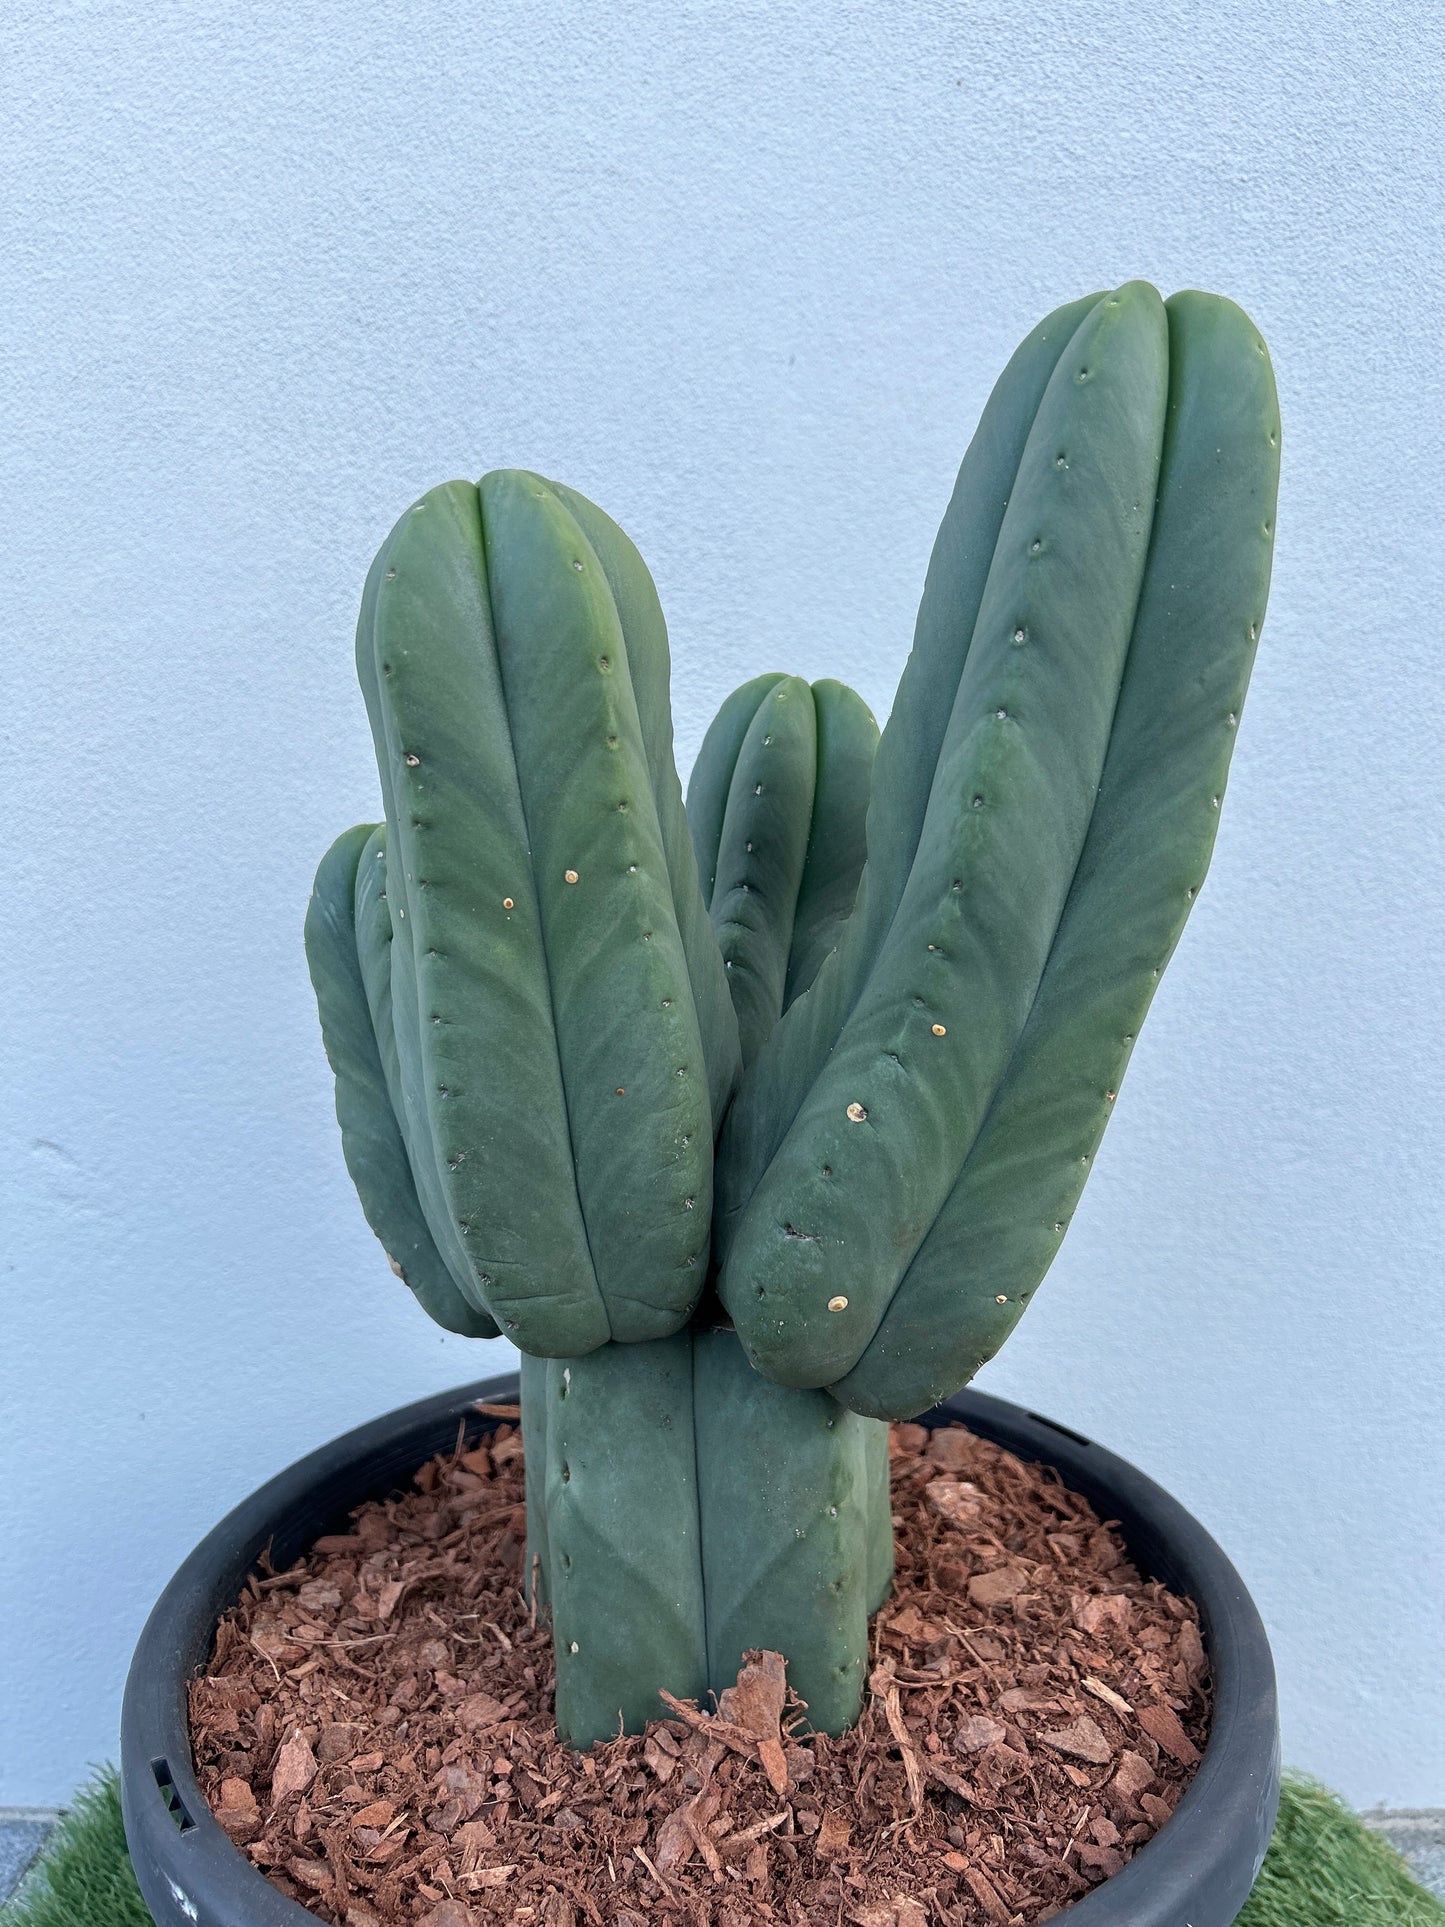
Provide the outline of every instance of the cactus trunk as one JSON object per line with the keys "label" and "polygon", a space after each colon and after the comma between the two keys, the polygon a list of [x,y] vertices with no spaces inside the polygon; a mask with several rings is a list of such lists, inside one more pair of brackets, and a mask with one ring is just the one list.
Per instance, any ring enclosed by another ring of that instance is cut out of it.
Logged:
{"label": "cactus trunk", "polygon": [[885,1425],[843,1410],[827,1393],[787,1391],[755,1374],[732,1330],[700,1328],[647,1344],[605,1346],[581,1359],[524,1362],[522,1420],[528,1471],[528,1571],[538,1602],[551,1610],[557,1666],[557,1721],[562,1737],[581,1747],[666,1714],[658,1690],[702,1701],[734,1682],[746,1650],[762,1646],[787,1653],[790,1681],[807,1706],[810,1725],[837,1733],[857,1716],[866,1669],[868,1620],[887,1592],[893,1574]]}

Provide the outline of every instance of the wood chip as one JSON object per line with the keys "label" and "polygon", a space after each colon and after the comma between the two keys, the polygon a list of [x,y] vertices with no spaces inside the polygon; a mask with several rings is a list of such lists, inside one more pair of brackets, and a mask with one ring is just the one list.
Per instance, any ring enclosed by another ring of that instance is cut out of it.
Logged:
{"label": "wood chip", "polygon": [[1140,1725],[1171,1758],[1186,1766],[1195,1765],[1201,1756],[1198,1749],[1188,1737],[1173,1710],[1160,1704],[1138,1708],[1137,1717]]}
{"label": "wood chip", "polygon": [[479,1732],[496,1725],[506,1717],[504,1705],[491,1694],[484,1692],[467,1697],[456,1707],[456,1720],[462,1731]]}
{"label": "wood chip", "polygon": [[1001,1605],[1010,1602],[1031,1584],[1029,1574],[1016,1567],[1005,1566],[973,1576],[968,1583],[968,1596],[974,1604],[985,1607]]}
{"label": "wood chip", "polygon": [[1139,1801],[1140,1807],[1157,1828],[1162,1827],[1172,1815],[1172,1809],[1166,1801],[1156,1795],[1147,1792],[1140,1795]]}
{"label": "wood chip", "polygon": [[1105,1683],[1091,1676],[1084,1676],[1082,1683],[1085,1690],[1121,1714],[1132,1715],[1134,1710],[1129,1702]]}
{"label": "wood chip", "polygon": [[317,1772],[317,1762],[311,1747],[297,1729],[280,1749],[272,1775],[271,1792],[273,1807],[278,1807],[286,1800],[305,1791],[309,1787]]}
{"label": "wood chip", "polygon": [[473,1911],[462,1903],[452,1898],[445,1898],[422,1917],[421,1927],[475,1927],[476,1917]]}
{"label": "wood chip", "polygon": [[403,1596],[406,1589],[406,1582],[401,1580],[386,1582],[378,1594],[376,1604],[376,1618],[383,1623],[388,1620]]}
{"label": "wood chip", "polygon": [[1075,1622],[1079,1629],[1092,1635],[1097,1635],[1113,1626],[1126,1630],[1131,1623],[1132,1613],[1131,1601],[1124,1595],[1115,1593],[1091,1595],[1078,1601],[1074,1614]]}
{"label": "wood chip", "polygon": [[502,1887],[517,1871],[516,1864],[512,1863],[487,1869],[480,1869],[464,1878],[467,1885],[474,1889],[487,1889]]}
{"label": "wood chip", "polygon": [[1128,1802],[1135,1803],[1142,1792],[1155,1784],[1156,1776],[1152,1767],[1135,1752],[1127,1750],[1121,1753],[1116,1771],[1110,1783],[1110,1788]]}
{"label": "wood chip", "polygon": [[1085,1714],[1064,1727],[1039,1733],[1038,1738],[1041,1743],[1059,1753],[1095,1764],[1104,1764],[1112,1759],[1113,1749],[1097,1724]]}
{"label": "wood chip", "polygon": [[818,1858],[827,1859],[837,1857],[845,1851],[853,1830],[852,1821],[835,1809],[824,1809],[820,1827],[814,1842],[814,1852]]}
{"label": "wood chip", "polygon": [[977,1487],[970,1483],[948,1478],[934,1478],[924,1489],[925,1502],[950,1524],[960,1528],[976,1524],[981,1519],[983,1508]]}
{"label": "wood chip", "polygon": [[355,1814],[352,1820],[352,1825],[384,1829],[389,1826],[395,1814],[395,1807],[390,1800],[380,1800],[369,1805]]}
{"label": "wood chip", "polygon": [[661,1870],[670,1872],[686,1864],[693,1856],[696,1849],[693,1833],[687,1822],[684,1808],[679,1808],[665,1816],[658,1829],[653,1857]]}
{"label": "wood chip", "polygon": [[1002,1724],[984,1715],[965,1715],[959,1720],[955,1730],[955,1745],[958,1751],[966,1754],[980,1751],[1002,1740],[1006,1733]]}
{"label": "wood chip", "polygon": [[964,1877],[989,1920],[1006,1927],[1012,1913],[981,1869],[971,1865],[966,1868]]}
{"label": "wood chip", "polygon": [[930,1462],[952,1472],[966,1471],[976,1458],[971,1435],[959,1428],[947,1425],[930,1430],[923,1456]]}

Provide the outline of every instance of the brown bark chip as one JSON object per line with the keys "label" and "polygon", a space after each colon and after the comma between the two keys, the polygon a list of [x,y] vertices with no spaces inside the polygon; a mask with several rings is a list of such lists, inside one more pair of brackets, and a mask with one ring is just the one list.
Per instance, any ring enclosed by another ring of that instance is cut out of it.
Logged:
{"label": "brown bark chip", "polygon": [[925,1489],[926,1500],[948,1523],[964,1528],[977,1524],[982,1515],[982,1506],[976,1487],[969,1482],[940,1476],[932,1480]]}
{"label": "brown bark chip", "polygon": [[1005,1738],[1006,1728],[997,1721],[981,1714],[965,1714],[955,1723],[954,1742],[956,1749],[963,1753],[975,1753]]}
{"label": "brown bark chip", "polygon": [[1113,1749],[1098,1725],[1085,1714],[1065,1727],[1051,1731],[1041,1731],[1037,1736],[1042,1743],[1061,1754],[1098,1765],[1107,1764],[1113,1758]]}
{"label": "brown bark chip", "polygon": [[1137,1714],[1138,1722],[1166,1753],[1186,1767],[1198,1763],[1200,1753],[1183,1729],[1176,1714],[1167,1707],[1155,1705],[1142,1707]]}
{"label": "brown bark chip", "polygon": [[894,1591],[874,1621],[868,1696],[858,1726],[836,1740],[808,1733],[780,1654],[752,1653],[715,1709],[674,1701],[648,1732],[573,1754],[554,1735],[551,1636],[523,1597],[524,1512],[520,1437],[509,1409],[490,1435],[422,1467],[406,1495],[357,1509],[354,1532],[326,1535],[290,1573],[259,1572],[219,1627],[209,1673],[191,1685],[192,1732],[200,1781],[228,1837],[284,1892],[334,1927],[933,1927],[1033,1927],[1118,1870],[1173,1812],[1208,1736],[1208,1674],[1195,1609],[1130,1568],[1117,1534],[1046,1468],[1026,1464],[959,1427],[893,1426],[889,1448],[898,1555]]}
{"label": "brown bark chip", "polygon": [[297,1729],[280,1749],[272,1775],[271,1794],[273,1807],[279,1807],[288,1799],[305,1791],[317,1772],[317,1763],[310,1745]]}

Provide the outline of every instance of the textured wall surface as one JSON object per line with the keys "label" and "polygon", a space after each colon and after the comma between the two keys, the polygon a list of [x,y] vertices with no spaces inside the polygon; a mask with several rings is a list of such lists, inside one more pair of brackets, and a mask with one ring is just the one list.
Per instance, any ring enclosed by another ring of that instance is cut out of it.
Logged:
{"label": "textured wall surface", "polygon": [[1233,294],[1267,333],[1283,394],[1285,462],[1274,595],[1213,873],[1142,1041],[1076,1227],[1021,1333],[983,1379],[1134,1456],[1195,1509],[1237,1558],[1277,1642],[1289,1757],[1363,1803],[1445,1804],[1441,1386],[1445,1373],[1442,695],[1442,15],[1434,5],[942,4],[420,5],[79,4],[11,18],[0,230],[5,268],[5,938],[0,1375],[0,1803],[63,1800],[89,1761],[113,1751],[122,1672],[146,1608],[181,1555],[231,1502],[302,1451],[375,1412],[505,1362],[429,1327],[390,1276],[345,1180],[299,935],[313,865],[335,830],[378,810],[349,637],[366,563],[395,515],[434,480],[519,463],[567,478],[617,514],[652,562],[673,627],[683,763],[724,691],[763,668],[842,674],[885,713],[905,654],[931,536],[988,385],[1024,329],[1058,300],[1134,275]]}

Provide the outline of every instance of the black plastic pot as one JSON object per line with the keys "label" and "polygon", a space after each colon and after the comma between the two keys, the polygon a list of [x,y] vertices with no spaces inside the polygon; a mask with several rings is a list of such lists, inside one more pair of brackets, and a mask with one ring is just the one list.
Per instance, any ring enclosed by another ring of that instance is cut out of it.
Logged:
{"label": "black plastic pot", "polygon": [[[122,1717],[122,1801],[129,1848],[142,1893],[160,1927],[315,1927],[315,1917],[276,1890],[231,1843],[212,1816],[193,1774],[186,1686],[208,1658],[215,1628],[266,1545],[283,1569],[357,1505],[401,1488],[424,1459],[455,1444],[460,1421],[471,1438],[492,1429],[473,1401],[516,1398],[515,1375],[481,1382],[414,1404],[343,1436],[277,1476],[230,1513],[188,1557],[160,1597],[141,1635],[127,1680]],[[1197,1603],[1216,1696],[1206,1755],[1171,1820],[1125,1867],[1066,1911],[1070,1927],[1229,1927],[1252,1887],[1272,1831],[1279,1792],[1279,1739],[1273,1664],[1261,1620],[1237,1573],[1213,1539],[1178,1503],[1136,1469],[1076,1433],[1001,1400],[968,1391],[935,1410],[924,1423],[957,1420],[1029,1460],[1049,1464],[1106,1519],[1118,1520],[1135,1565]]]}

